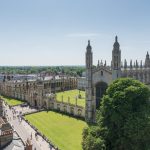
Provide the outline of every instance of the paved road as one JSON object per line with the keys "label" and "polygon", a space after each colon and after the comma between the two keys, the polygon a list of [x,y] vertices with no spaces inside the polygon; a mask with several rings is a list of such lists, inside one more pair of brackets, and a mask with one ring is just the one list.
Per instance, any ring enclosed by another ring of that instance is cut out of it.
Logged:
{"label": "paved road", "polygon": [[[50,150],[49,145],[41,136],[36,136],[39,138],[35,138],[35,136],[34,136],[36,132],[33,128],[30,127],[30,125],[28,125],[23,119],[21,123],[17,117],[14,119],[13,120],[13,115],[12,110],[9,109],[8,106],[5,106],[5,110],[7,110],[7,111],[6,115],[7,114],[9,119],[8,120],[13,126],[15,131],[16,131],[24,142],[25,143],[29,137],[30,140],[31,138],[31,133],[32,135],[32,141],[31,139],[33,146],[33,150]],[[52,150],[54,150],[53,148]]]}

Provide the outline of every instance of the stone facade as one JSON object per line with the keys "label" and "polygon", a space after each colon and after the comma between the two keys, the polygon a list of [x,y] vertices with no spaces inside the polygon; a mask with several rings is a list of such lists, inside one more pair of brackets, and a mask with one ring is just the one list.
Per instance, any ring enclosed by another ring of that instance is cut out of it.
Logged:
{"label": "stone facade", "polygon": [[44,100],[46,104],[46,109],[50,109],[55,110],[69,114],[74,116],[81,117],[85,117],[85,108],[81,106],[78,106],[78,103],[76,99],[76,104],[74,105],[70,103],[70,99],[68,97],[68,102],[64,102],[62,98],[62,101],[61,102],[56,100],[56,98],[55,94],[51,93],[52,94],[46,94],[45,98],[44,99]]}
{"label": "stone facade", "polygon": [[44,99],[46,94],[49,93],[54,93],[59,91],[75,89],[77,88],[77,79],[74,77],[53,77],[53,78],[46,80],[39,80],[41,79],[28,81],[26,80],[17,81],[11,80],[7,80],[3,82],[0,83],[0,94],[2,94],[2,95],[26,101],[32,106],[39,108],[45,107],[44,106],[45,104]]}
{"label": "stone facade", "polygon": [[25,81],[26,80],[18,81],[7,80],[5,81],[0,83],[0,91],[2,95],[18,99],[28,102],[31,106],[39,108],[42,108],[54,110],[67,113],[68,114],[79,117],[84,117],[85,115],[85,108],[77,105],[77,100],[75,105],[72,105],[68,99],[68,102],[67,103],[62,101],[61,102],[56,100],[55,96],[55,92],[63,91],[68,90],[77,89],[77,79],[74,77],[54,77],[52,78],[47,80],[43,80]]}
{"label": "stone facade", "polygon": [[11,126],[8,122],[7,120],[3,115],[3,108],[2,104],[3,106],[3,102],[0,98],[0,108],[2,111],[1,110],[2,113],[0,115],[1,115],[0,118],[0,149],[2,149],[10,143],[12,142],[13,138],[13,130]]}
{"label": "stone facade", "polygon": [[137,59],[133,65],[131,60],[129,65],[128,65],[126,60],[124,61],[124,65],[122,65],[121,59],[121,55],[120,44],[119,44],[117,36],[116,35],[115,40],[112,52],[112,58],[111,65],[109,66],[105,63],[98,61],[97,67],[93,65],[93,57],[92,48],[90,44],[90,41],[88,41],[88,45],[86,49],[85,59],[86,61],[86,75],[85,80],[86,98],[85,117],[86,121],[89,122],[94,122],[95,120],[96,110],[99,106],[100,102],[100,100],[102,96],[106,90],[107,86],[114,80],[121,77],[130,77],[138,80],[144,83],[149,85],[150,83],[150,58],[148,52],[147,52],[144,65],[141,60],[140,64],[140,66],[138,62]]}

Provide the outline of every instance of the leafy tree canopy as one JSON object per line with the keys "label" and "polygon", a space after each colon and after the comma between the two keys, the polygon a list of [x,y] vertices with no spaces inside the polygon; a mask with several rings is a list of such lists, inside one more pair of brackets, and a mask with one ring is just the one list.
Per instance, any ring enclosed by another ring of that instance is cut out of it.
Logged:
{"label": "leafy tree canopy", "polygon": [[[101,130],[105,129],[103,134],[101,136],[97,137],[91,134],[90,130],[94,131],[93,130],[92,127],[89,128],[87,134],[82,134],[86,136],[84,137],[83,142],[83,149],[88,150],[88,148],[84,148],[84,143],[85,143],[90,146],[92,144],[88,141],[89,135],[91,140],[95,138],[93,142],[94,143],[100,138],[105,144],[105,148],[109,150],[148,150],[150,147],[150,100],[149,102],[150,95],[150,91],[148,87],[142,83],[136,80],[128,78],[123,78],[115,81],[109,86],[105,94],[102,99],[100,109],[97,114],[97,128],[100,128],[97,131],[98,136]],[[94,148],[90,150],[96,150]]]}
{"label": "leafy tree canopy", "polygon": [[82,76],[82,74],[85,70],[85,67],[83,66],[0,66],[0,73],[11,74],[35,74],[45,72],[45,73],[54,74],[56,75],[61,74],[73,76]]}

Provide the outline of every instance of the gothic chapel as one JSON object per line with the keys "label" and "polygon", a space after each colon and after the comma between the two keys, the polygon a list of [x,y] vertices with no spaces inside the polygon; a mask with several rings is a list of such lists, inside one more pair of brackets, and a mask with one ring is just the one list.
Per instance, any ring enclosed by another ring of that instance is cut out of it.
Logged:
{"label": "gothic chapel", "polygon": [[127,63],[126,58],[124,61],[124,65],[122,65],[121,58],[121,54],[120,45],[118,41],[118,37],[116,35],[114,45],[113,45],[111,66],[107,66],[106,61],[105,61],[104,65],[103,62],[98,62],[97,66],[93,66],[93,55],[92,48],[89,40],[86,50],[86,99],[86,104],[85,117],[87,122],[95,122],[96,108],[100,107],[100,100],[102,96],[106,90],[107,86],[114,80],[120,77],[130,77],[138,80],[146,84],[150,84],[150,60],[148,52],[147,52],[144,65],[141,60],[140,65],[137,60],[136,60],[133,65],[131,59],[129,66]]}

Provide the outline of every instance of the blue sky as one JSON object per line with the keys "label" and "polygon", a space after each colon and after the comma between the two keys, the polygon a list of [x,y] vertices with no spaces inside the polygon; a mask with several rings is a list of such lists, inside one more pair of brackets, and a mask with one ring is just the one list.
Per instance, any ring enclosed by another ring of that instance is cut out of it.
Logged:
{"label": "blue sky", "polygon": [[106,60],[110,64],[111,58],[112,48],[115,36],[118,35],[119,40],[122,52],[122,60],[127,59],[128,61],[132,58],[134,60],[144,60],[147,51],[150,51],[150,1],[148,0],[75,0],[0,0],[0,53],[1,57],[0,61],[0,65],[73,65],[84,65],[85,61],[85,51],[88,39],[90,39],[93,48],[94,64],[96,64],[98,59]]}

